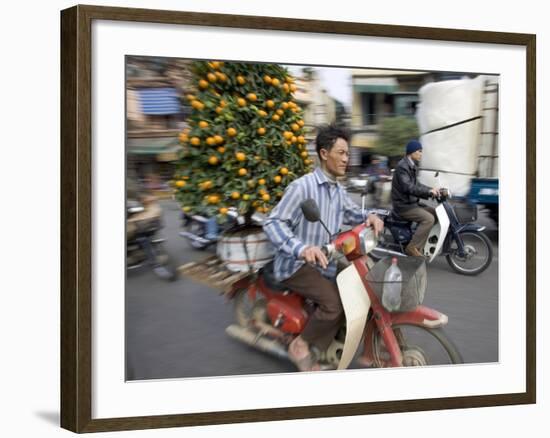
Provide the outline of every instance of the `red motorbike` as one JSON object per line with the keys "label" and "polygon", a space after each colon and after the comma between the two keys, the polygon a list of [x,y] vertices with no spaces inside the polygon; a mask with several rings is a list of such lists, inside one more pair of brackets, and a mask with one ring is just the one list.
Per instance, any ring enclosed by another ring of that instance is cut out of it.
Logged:
{"label": "red motorbike", "polygon": [[[427,285],[426,265],[423,258],[405,257],[399,259],[398,265],[402,273],[400,284],[401,302],[398,310],[390,310],[384,307],[384,274],[390,265],[392,259],[386,258],[374,263],[367,255],[377,246],[377,240],[371,227],[361,224],[336,236],[331,242],[322,248],[329,259],[347,260],[347,266],[338,273],[336,280],[344,310],[345,320],[330,346],[324,351],[316,351],[322,369],[346,369],[352,364],[361,367],[386,367],[419,366],[462,363],[462,356],[441,328],[448,323],[448,317],[444,314],[422,305]],[[273,275],[273,268],[271,263],[234,284],[227,296],[234,301],[236,322],[226,329],[228,335],[257,349],[288,359],[287,349],[292,340],[301,333],[316,305],[277,282]],[[301,206],[305,219],[312,222],[320,221],[320,214],[314,200],[306,200]],[[361,341],[363,345],[362,353],[358,353]]]}

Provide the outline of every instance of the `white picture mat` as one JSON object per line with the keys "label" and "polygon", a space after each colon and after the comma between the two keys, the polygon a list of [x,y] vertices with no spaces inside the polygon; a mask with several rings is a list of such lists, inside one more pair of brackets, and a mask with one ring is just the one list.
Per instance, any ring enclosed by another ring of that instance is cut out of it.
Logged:
{"label": "white picture mat", "polygon": [[[93,418],[170,414],[440,397],[525,392],[525,242],[525,118],[526,104],[525,51],[523,47],[295,33],[100,21],[93,24],[92,92],[93,150],[92,260],[93,330],[92,370],[93,374]],[[500,167],[503,177],[500,181],[500,230],[499,253],[508,255],[499,259],[499,345],[500,363],[492,364],[386,370],[353,370],[326,373],[262,375],[138,382],[124,382],[124,328],[125,180],[124,129],[125,55],[140,55],[214,59],[228,59],[285,63],[424,70],[470,71],[500,74]]]}

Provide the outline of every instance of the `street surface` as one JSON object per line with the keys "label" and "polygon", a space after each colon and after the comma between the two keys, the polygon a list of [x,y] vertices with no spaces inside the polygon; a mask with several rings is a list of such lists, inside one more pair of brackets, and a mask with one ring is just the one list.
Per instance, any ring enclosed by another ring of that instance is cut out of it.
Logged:
{"label": "street surface", "polygon": [[[295,372],[294,364],[258,351],[228,337],[224,329],[233,322],[233,303],[227,301],[215,290],[182,277],[171,283],[158,279],[148,267],[128,272],[126,286],[126,313],[125,317],[127,365],[127,380],[153,379]],[[428,266],[428,287],[424,304],[448,314],[449,322],[444,330],[458,348],[466,363],[486,363],[499,361],[498,339],[498,234],[494,223],[481,213],[478,222],[487,226],[486,232],[493,242],[494,256],[491,266],[479,276],[469,277],[456,274],[448,265],[444,257],[440,257]],[[166,239],[166,248],[175,266],[206,257],[214,253],[214,249],[203,251],[194,250],[178,233],[181,229],[178,204],[171,201],[162,201],[165,226],[162,233]],[[359,196],[353,193],[352,198],[359,203]]]}

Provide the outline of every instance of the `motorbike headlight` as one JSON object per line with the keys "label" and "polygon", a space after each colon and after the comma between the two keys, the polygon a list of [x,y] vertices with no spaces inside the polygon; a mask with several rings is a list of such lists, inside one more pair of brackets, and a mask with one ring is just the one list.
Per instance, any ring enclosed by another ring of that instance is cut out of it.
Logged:
{"label": "motorbike headlight", "polygon": [[356,246],[356,242],[354,237],[352,236],[351,236],[347,238],[342,242],[342,254],[347,255],[355,250]]}
{"label": "motorbike headlight", "polygon": [[361,231],[359,235],[362,249],[362,254],[365,255],[372,251],[377,245],[377,239],[372,228],[371,227],[367,227]]}

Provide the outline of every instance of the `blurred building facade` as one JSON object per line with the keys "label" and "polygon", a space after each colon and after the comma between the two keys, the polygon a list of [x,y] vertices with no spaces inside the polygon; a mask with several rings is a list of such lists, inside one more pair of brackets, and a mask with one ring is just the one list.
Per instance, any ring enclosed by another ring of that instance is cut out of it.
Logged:
{"label": "blurred building facade", "polygon": [[294,95],[297,102],[304,110],[304,121],[309,131],[314,131],[315,127],[334,122],[336,117],[336,104],[333,98],[328,95],[319,78],[313,70],[306,70],[303,76],[296,78],[295,83],[298,88]]}
{"label": "blurred building facade", "polygon": [[302,75],[295,77],[295,83],[297,87],[294,97],[297,102],[304,110],[304,118],[308,151],[318,166],[318,161],[314,142],[318,127],[330,124],[334,124],[345,128],[349,128],[349,116],[343,104],[336,99],[329,95],[320,78],[313,68],[305,67],[302,71]]}
{"label": "blurred building facade", "polygon": [[127,136],[126,141],[127,171],[130,178],[137,180],[150,190],[161,193],[165,191],[169,193],[167,182],[173,174],[173,162],[177,157],[177,153],[180,148],[177,134],[183,129],[188,108],[183,105],[183,97],[191,87],[190,61],[176,58],[130,57],[126,58],[126,72]]}
{"label": "blurred building facade", "polygon": [[[126,131],[127,171],[129,177],[138,181],[150,190],[171,193],[166,183],[170,180],[173,174],[173,161],[177,159],[177,154],[181,147],[178,140],[178,134],[187,126],[185,121],[191,110],[185,101],[184,96],[193,92],[191,66],[192,60],[156,57],[128,56],[126,60]],[[295,75],[295,83],[297,87],[294,98],[304,112],[305,132],[308,150],[312,159],[318,163],[314,140],[319,126],[334,124],[350,131],[352,116],[342,103],[328,94],[315,68],[305,67],[300,75]]]}

